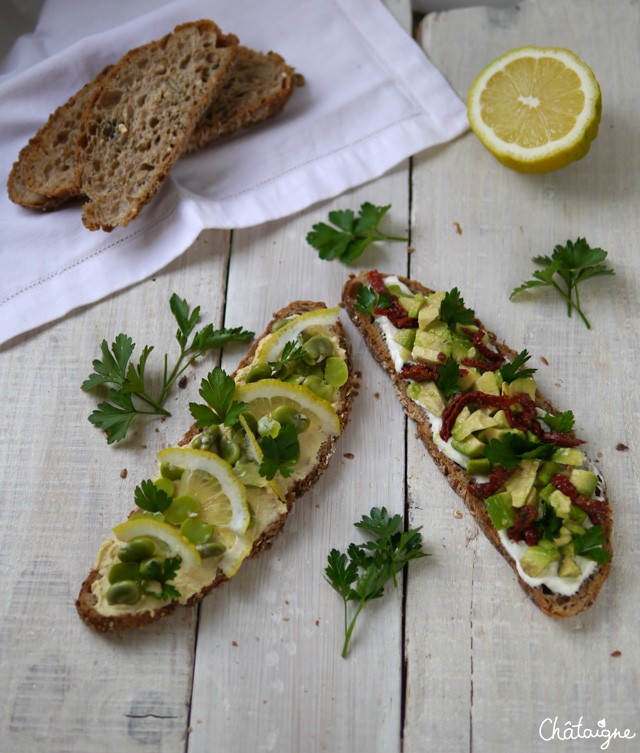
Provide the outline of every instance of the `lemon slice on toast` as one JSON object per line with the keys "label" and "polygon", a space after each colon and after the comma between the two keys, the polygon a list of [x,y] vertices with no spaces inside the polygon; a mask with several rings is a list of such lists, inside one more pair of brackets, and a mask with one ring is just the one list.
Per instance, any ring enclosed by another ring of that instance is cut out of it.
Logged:
{"label": "lemon slice on toast", "polygon": [[339,309],[335,308],[322,308],[303,313],[296,316],[268,336],[261,342],[256,351],[255,360],[263,362],[274,361],[280,356],[287,342],[296,340],[303,331],[310,330],[314,334],[312,328],[318,327],[322,330],[332,327],[338,321]]}

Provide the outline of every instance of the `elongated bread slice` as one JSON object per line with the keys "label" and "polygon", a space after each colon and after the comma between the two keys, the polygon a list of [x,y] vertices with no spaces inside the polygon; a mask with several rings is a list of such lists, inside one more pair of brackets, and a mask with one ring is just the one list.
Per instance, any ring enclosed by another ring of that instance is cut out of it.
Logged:
{"label": "elongated bread slice", "polygon": [[[572,432],[553,432],[544,422],[544,414],[558,415],[556,408],[532,385],[533,379],[511,374],[505,379],[497,367],[512,363],[518,354],[495,338],[475,316],[470,325],[448,328],[439,321],[443,292],[437,293],[414,281],[373,271],[350,277],[343,289],[342,302],[375,359],[389,375],[406,413],[415,422],[418,436],[454,491],[461,497],[487,537],[513,569],[523,590],[544,613],[557,619],[574,615],[592,605],[610,570],[612,518],[604,481],[598,469],[579,449]],[[506,470],[487,447],[492,438],[503,442],[505,434],[518,434],[532,442],[533,459],[519,460],[516,469]],[[391,308],[369,310],[362,298],[358,300],[359,291],[391,292]],[[457,383],[446,397],[442,390],[442,368],[461,353]],[[589,479],[595,489],[577,491],[578,477]],[[472,461],[463,452],[485,460],[474,465],[472,476],[466,471]],[[584,548],[593,535],[595,553],[584,554]],[[393,325],[384,311],[393,316],[398,326]]]}
{"label": "elongated bread slice", "polygon": [[83,207],[82,221],[88,229],[109,231],[118,226],[126,226],[155,194],[182,152],[195,126],[228,73],[237,52],[238,40],[234,35],[224,35],[212,21],[202,20],[177,26],[174,31],[161,39],[131,50],[112,68],[93,100],[87,105],[80,127],[80,142],[82,170],[82,191],[89,199]]}
{"label": "elongated bread slice", "polygon": [[227,78],[198,123],[185,149],[185,153],[190,153],[241,128],[269,119],[279,113],[287,103],[293,90],[295,78],[293,69],[276,52],[262,53],[240,46],[235,60]]}
{"label": "elongated bread slice", "polygon": [[[247,403],[259,426],[246,431],[245,421],[231,429],[213,430],[192,425],[176,447],[161,452],[158,459],[168,457],[180,464],[183,455],[194,455],[196,463],[215,464],[220,478],[226,477],[232,494],[245,495],[252,515],[249,527],[233,536],[228,529],[215,529],[213,541],[227,544],[227,550],[219,555],[206,557],[203,548],[201,559],[181,533],[183,527],[171,526],[169,539],[179,537],[185,557],[174,582],[180,596],[157,600],[146,594],[134,604],[109,603],[111,567],[118,564],[122,541],[108,536],[98,553],[96,564],[82,585],[76,604],[81,619],[97,631],[108,632],[143,627],[173,612],[180,606],[193,606],[213,589],[229,580],[246,557],[255,557],[269,548],[283,528],[294,502],[310,489],[328,465],[339,435],[348,423],[355,390],[355,376],[351,368],[350,351],[338,316],[339,308],[327,309],[322,302],[295,301],[277,313],[265,331],[254,343],[233,376],[236,386],[235,399]],[[290,475],[277,474],[269,481],[256,473],[262,450],[257,443],[262,433],[273,435],[272,413],[264,413],[271,398],[273,405],[295,405],[300,412],[294,414],[294,421],[308,422],[299,435],[299,457],[293,459]],[[331,354],[313,366],[299,359],[291,361],[277,377],[269,377],[269,363],[281,361],[286,344],[293,341],[298,347],[312,336],[331,346]],[[175,479],[174,498],[184,496],[185,491],[198,495],[198,490],[215,489],[211,482],[190,485],[199,476],[169,473]],[[339,360],[344,364],[342,376],[327,393],[327,383],[317,377],[318,370],[329,369],[329,358]],[[139,518],[134,511],[123,528],[151,521],[151,533],[156,526],[159,535],[169,519],[174,520],[171,503],[162,523],[152,519],[157,515]],[[220,459],[224,442],[231,439],[244,448],[241,457]],[[302,381],[308,370],[314,371],[316,382]],[[309,388],[308,384],[323,390],[321,398]],[[113,531],[123,531],[122,524]]]}

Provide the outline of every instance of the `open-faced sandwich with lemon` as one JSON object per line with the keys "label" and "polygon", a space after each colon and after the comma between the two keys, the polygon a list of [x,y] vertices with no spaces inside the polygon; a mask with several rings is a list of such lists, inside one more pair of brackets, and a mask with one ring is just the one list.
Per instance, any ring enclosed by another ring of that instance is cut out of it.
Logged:
{"label": "open-faced sandwich with lemon", "polygon": [[573,433],[574,417],[571,411],[559,412],[537,389],[526,351],[518,353],[496,340],[464,302],[458,289],[434,292],[419,283],[373,270],[350,278],[343,288],[343,303],[377,361],[388,372],[407,414],[416,422],[419,437],[453,489],[460,495],[488,538],[514,570],[524,591],[545,614],[559,618],[575,615],[592,604],[608,574],[610,565],[612,517],[602,474],[581,449],[584,442]]}
{"label": "open-faced sandwich with lemon", "polygon": [[349,419],[354,383],[348,348],[338,316],[338,309],[311,302],[294,302],[274,315],[274,319],[230,377],[218,367],[202,380],[200,394],[204,402],[189,404],[195,422],[177,446],[164,449],[158,455],[157,472],[134,489],[136,508],[127,520],[120,522],[102,544],[95,564],[81,588],[76,605],[81,618],[94,629],[104,632],[143,627],[182,606],[193,605],[236,573],[244,560],[267,549],[282,529],[293,502],[309,489],[327,466],[336,441]]}

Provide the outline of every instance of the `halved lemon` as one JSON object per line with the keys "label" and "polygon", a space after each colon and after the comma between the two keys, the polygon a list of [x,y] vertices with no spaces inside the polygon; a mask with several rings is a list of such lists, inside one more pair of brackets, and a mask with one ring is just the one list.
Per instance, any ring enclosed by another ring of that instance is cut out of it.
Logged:
{"label": "halved lemon", "polygon": [[148,518],[134,518],[115,526],[112,530],[119,541],[127,542],[139,537],[150,537],[161,543],[161,547],[166,549],[171,556],[180,556],[183,568],[187,569],[198,566],[201,561],[200,554],[194,545],[189,542],[175,527],[160,521]]}
{"label": "halved lemon", "polygon": [[323,442],[330,436],[339,435],[341,430],[340,420],[332,405],[304,386],[280,381],[276,379],[266,379],[253,383],[239,386],[236,391],[235,398],[248,404],[247,410],[258,420],[283,405],[291,405],[300,413],[304,414],[310,421],[308,428],[298,436],[300,447],[300,458],[293,473],[284,483],[304,477],[317,461],[317,453]]}
{"label": "halved lemon", "polygon": [[158,453],[158,460],[162,463],[168,463],[185,470],[180,479],[175,481],[175,496],[189,495],[198,499],[201,505],[199,516],[202,520],[217,527],[226,528],[237,535],[245,532],[250,522],[250,513],[247,503],[246,489],[234,474],[231,466],[220,457],[210,452],[188,447],[166,448]]}
{"label": "halved lemon", "polygon": [[586,155],[598,132],[602,109],[600,88],[591,68],[571,51],[562,48],[522,47],[510,51],[494,61],[481,72],[470,89],[467,102],[470,127],[488,150],[503,164],[520,172],[543,173],[558,169]]}
{"label": "halved lemon", "polygon": [[316,327],[323,329],[334,326],[338,319],[339,309],[335,308],[323,308],[314,310],[297,315],[262,341],[256,351],[255,361],[274,361],[279,357],[287,342],[295,340],[304,331]]}

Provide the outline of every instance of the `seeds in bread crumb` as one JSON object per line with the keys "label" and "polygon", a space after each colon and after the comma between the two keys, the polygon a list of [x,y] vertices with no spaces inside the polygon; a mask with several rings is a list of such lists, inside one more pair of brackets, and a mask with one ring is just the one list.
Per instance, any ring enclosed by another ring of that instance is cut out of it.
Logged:
{"label": "seeds in bread crumb", "polygon": [[615,449],[618,451],[626,451],[629,449],[628,446],[623,443],[618,443]]}
{"label": "seeds in bread crumb", "polygon": [[120,475],[121,478],[124,479],[127,477],[128,473],[127,469],[125,468],[121,470]]}

